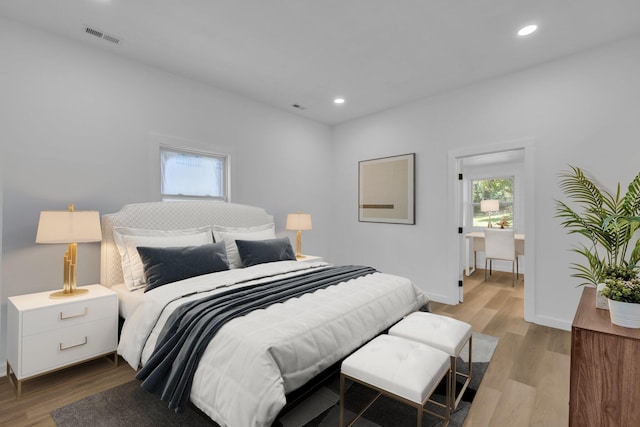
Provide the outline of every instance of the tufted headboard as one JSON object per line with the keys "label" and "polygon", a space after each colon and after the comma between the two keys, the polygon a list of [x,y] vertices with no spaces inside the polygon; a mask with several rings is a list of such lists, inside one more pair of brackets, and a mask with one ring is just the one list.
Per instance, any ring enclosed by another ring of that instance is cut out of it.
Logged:
{"label": "tufted headboard", "polygon": [[172,201],[170,202],[155,202],[125,205],[119,212],[102,215],[102,227],[103,239],[101,245],[101,284],[108,287],[124,282],[121,266],[121,259],[113,238],[113,227],[128,227],[159,230],[172,230],[194,228],[209,225],[218,225],[230,227],[249,227],[273,223],[275,219],[262,208],[238,204],[209,201]]}

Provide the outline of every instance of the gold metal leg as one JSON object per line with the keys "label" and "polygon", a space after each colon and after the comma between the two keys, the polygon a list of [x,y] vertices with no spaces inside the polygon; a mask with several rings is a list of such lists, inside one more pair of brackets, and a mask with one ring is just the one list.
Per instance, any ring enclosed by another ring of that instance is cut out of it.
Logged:
{"label": "gold metal leg", "polygon": [[454,356],[450,356],[451,362],[451,366],[450,391],[450,396],[451,400],[450,401],[453,405],[450,409],[455,409],[457,405],[457,397],[456,393],[457,383],[457,355],[452,355]]}
{"label": "gold metal leg", "polygon": [[[452,393],[451,391],[452,400],[451,402],[453,406],[451,408],[453,411],[458,406],[461,400],[464,393],[468,387],[470,383],[472,376],[472,336],[470,336],[468,342],[468,358],[469,362],[468,371],[468,375],[461,372],[457,372],[457,356],[451,356],[452,382],[451,380],[452,388]],[[457,375],[466,378],[459,392],[456,394],[457,382]]]}
{"label": "gold metal leg", "polygon": [[472,375],[472,339],[473,335],[471,335],[469,339],[469,353],[468,358],[469,362],[468,363],[469,367],[468,368],[469,378],[469,382],[471,381]]}
{"label": "gold metal leg", "polygon": [[[40,376],[47,375],[58,370],[67,369],[76,364],[68,365],[64,366],[60,368],[45,372],[37,375],[22,379],[17,378],[8,361],[6,363],[6,369],[7,377],[11,385],[12,385],[16,392],[17,399],[20,399],[22,395],[22,386],[23,382]],[[96,358],[100,358],[104,357],[109,358],[112,354],[113,360],[114,368],[117,368],[119,363],[119,357],[116,350],[115,352],[99,356]],[[88,359],[75,363],[80,364],[94,359]]]}
{"label": "gold metal leg", "polygon": [[[354,419],[350,421],[347,427],[351,427],[376,401],[380,396],[384,395],[408,405],[417,409],[417,426],[421,427],[423,414],[426,413],[443,420],[442,426],[445,427],[449,425],[450,415],[452,410],[451,383],[452,374],[451,369],[447,369],[446,374],[443,375],[422,403],[417,403],[352,377],[341,374],[340,395],[339,426],[344,427],[344,409],[343,405],[344,399],[344,379],[347,378],[372,389],[378,392],[376,396],[358,413]],[[446,387],[444,404],[430,399],[431,395],[438,383],[444,379]],[[440,408],[444,411],[444,415],[437,413],[426,408],[428,402]]]}
{"label": "gold metal leg", "polygon": [[449,425],[452,407],[452,403],[451,396],[456,396],[451,394],[451,378],[455,379],[455,373],[448,372],[449,380],[447,384],[445,408],[445,416],[443,422],[443,427],[445,427]]}
{"label": "gold metal leg", "polygon": [[17,378],[8,361],[6,363],[6,370],[8,379],[11,384],[12,385],[16,392],[16,398],[19,399],[21,398],[22,390],[22,380],[17,379]]}

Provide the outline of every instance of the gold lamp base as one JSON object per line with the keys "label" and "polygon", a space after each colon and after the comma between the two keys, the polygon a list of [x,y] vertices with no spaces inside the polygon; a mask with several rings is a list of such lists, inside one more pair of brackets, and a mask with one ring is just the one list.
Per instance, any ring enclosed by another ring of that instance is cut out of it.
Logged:
{"label": "gold lamp base", "polygon": [[77,288],[70,291],[65,291],[65,290],[54,292],[49,295],[49,298],[56,299],[60,298],[73,297],[88,293],[88,290],[83,288],[79,289]]}
{"label": "gold lamp base", "polygon": [[298,230],[296,234],[296,251],[295,255],[297,259],[305,258],[304,257],[304,255],[302,255],[301,246],[301,237],[302,231],[300,230]]}
{"label": "gold lamp base", "polygon": [[[63,267],[63,290],[55,292],[48,296],[53,299],[72,297],[78,296],[87,293],[88,289],[78,289],[76,286],[76,274],[77,252],[77,243],[69,243],[67,252],[65,253]],[[70,205],[70,212],[74,208]]]}

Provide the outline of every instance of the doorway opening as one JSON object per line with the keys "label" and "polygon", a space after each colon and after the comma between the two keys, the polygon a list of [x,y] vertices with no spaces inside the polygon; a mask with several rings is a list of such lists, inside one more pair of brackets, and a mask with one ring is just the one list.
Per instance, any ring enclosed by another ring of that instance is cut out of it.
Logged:
{"label": "doorway opening", "polygon": [[[457,255],[454,267],[458,285],[458,301],[463,302],[466,297],[473,297],[475,293],[484,292],[483,299],[492,292],[498,302],[502,298],[519,298],[522,303],[519,310],[527,321],[535,313],[534,253],[525,249],[533,246],[531,242],[534,236],[533,199],[533,158],[532,141],[520,141],[492,146],[450,151],[450,167],[454,168],[457,179],[454,185],[453,209],[457,223],[458,232],[452,240]],[[514,267],[517,271],[517,279],[512,276],[512,261],[489,261],[485,279],[485,231],[490,223],[493,229],[503,227],[508,232],[513,231],[517,264],[513,262]],[[526,288],[524,280],[526,275]]]}

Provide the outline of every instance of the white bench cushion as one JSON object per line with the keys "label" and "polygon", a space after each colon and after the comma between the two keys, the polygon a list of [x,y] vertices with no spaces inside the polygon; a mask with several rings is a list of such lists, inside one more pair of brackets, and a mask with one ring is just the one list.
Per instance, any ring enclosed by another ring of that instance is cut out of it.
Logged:
{"label": "white bench cushion", "polygon": [[389,335],[380,335],[362,347],[344,360],[341,366],[342,373],[360,381],[374,386],[409,400],[416,403],[422,404],[429,394],[450,368],[450,356],[444,352],[420,343]]}
{"label": "white bench cushion", "polygon": [[444,316],[425,312],[414,312],[409,315],[392,327],[389,331],[389,335],[396,336],[420,342],[439,349],[447,353],[452,356],[457,356],[469,339],[472,333],[472,329],[470,325],[464,322]]}

